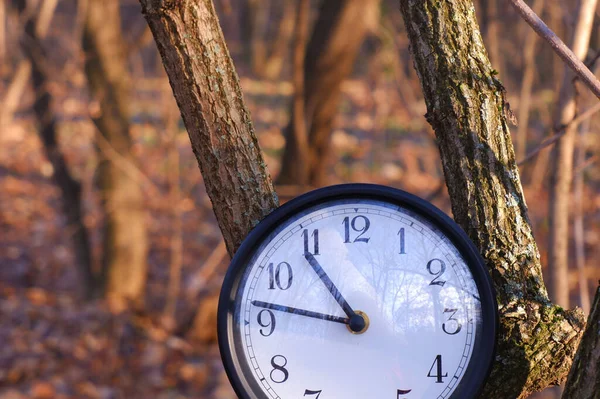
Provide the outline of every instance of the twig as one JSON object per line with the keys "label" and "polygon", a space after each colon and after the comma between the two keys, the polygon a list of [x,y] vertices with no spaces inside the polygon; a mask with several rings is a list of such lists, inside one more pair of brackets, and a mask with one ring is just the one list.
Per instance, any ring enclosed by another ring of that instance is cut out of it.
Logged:
{"label": "twig", "polygon": [[98,133],[96,136],[96,142],[98,145],[101,152],[119,168],[133,179],[141,183],[148,191],[149,196],[157,198],[161,195],[159,190],[149,177],[144,174],[138,167],[118,152],[102,134]]}
{"label": "twig", "polygon": [[[542,143],[536,148],[527,154],[522,160],[518,161],[517,165],[521,166],[529,161],[537,155],[541,151],[545,148],[555,143],[565,134],[567,126],[562,126],[556,134],[542,141]],[[572,125],[576,126],[583,121],[591,117],[595,114],[600,111],[600,102],[594,106],[589,108],[584,112],[569,123],[568,126]]]}
{"label": "twig", "polygon": [[167,129],[170,130],[169,170],[170,190],[169,197],[171,202],[171,206],[173,229],[171,239],[171,254],[169,276],[166,305],[164,311],[165,320],[171,323],[170,326],[174,326],[177,305],[177,301],[180,291],[182,262],[183,254],[182,223],[180,203],[181,203],[180,182],[180,160],[177,142],[178,128],[178,109],[173,105],[168,106],[166,118]]}
{"label": "twig", "polygon": [[574,176],[576,176],[582,174],[586,169],[595,164],[598,160],[598,155],[594,155],[586,160],[580,164],[574,172]]}
{"label": "twig", "polygon": [[207,283],[215,273],[218,267],[227,255],[226,245],[222,239],[196,274],[190,278],[186,294],[187,299],[193,301],[201,290],[205,287]]}
{"label": "twig", "polygon": [[538,34],[541,37],[550,44],[553,49],[573,71],[576,75],[580,76],[582,80],[599,99],[600,97],[600,82],[591,71],[587,68],[583,62],[579,60],[571,50],[529,7],[523,0],[509,0],[514,7],[525,20]]}

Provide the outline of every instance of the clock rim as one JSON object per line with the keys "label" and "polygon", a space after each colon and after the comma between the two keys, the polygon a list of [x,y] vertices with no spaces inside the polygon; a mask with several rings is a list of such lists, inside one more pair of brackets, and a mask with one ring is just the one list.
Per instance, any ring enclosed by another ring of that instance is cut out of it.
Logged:
{"label": "clock rim", "polygon": [[344,199],[372,199],[394,204],[410,210],[431,223],[447,237],[460,253],[472,274],[480,295],[482,319],[481,332],[476,334],[472,355],[463,376],[456,389],[448,399],[473,399],[478,397],[491,371],[496,350],[499,319],[497,310],[496,293],[486,266],[478,250],[461,227],[446,214],[429,202],[415,195],[399,189],[376,184],[358,183],[350,183],[329,186],[317,189],[301,195],[287,202],[273,211],[251,230],[233,257],[224,278],[219,298],[217,314],[217,331],[219,350],[226,373],[235,392],[240,399],[255,399],[254,393],[242,377],[244,372],[239,359],[234,358],[233,327],[233,320],[235,309],[235,294],[246,267],[247,260],[252,258],[260,243],[272,233],[276,228],[301,211],[326,202]]}

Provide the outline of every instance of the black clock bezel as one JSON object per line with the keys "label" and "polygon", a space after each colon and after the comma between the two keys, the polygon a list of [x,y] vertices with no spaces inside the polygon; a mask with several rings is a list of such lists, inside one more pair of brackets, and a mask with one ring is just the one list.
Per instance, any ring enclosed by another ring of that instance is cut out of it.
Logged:
{"label": "black clock bezel", "polygon": [[449,399],[474,399],[478,397],[490,372],[495,355],[498,326],[498,315],[495,291],[484,262],[475,246],[461,228],[447,215],[430,203],[414,195],[398,189],[374,184],[355,183],[337,185],[321,188],[302,195],[284,204],[270,214],[250,232],[234,256],[227,271],[221,290],[217,316],[218,342],[221,356],[226,373],[235,392],[240,399],[258,399],[250,386],[256,384],[253,378],[247,379],[243,377],[243,371],[239,359],[233,356],[233,326],[233,321],[236,308],[235,299],[239,284],[245,271],[248,260],[252,259],[260,243],[265,239],[279,226],[297,213],[325,202],[343,199],[363,199],[378,200],[397,205],[414,212],[430,222],[448,237],[464,259],[472,274],[480,294],[482,318],[481,330],[476,335],[472,357],[459,384]]}

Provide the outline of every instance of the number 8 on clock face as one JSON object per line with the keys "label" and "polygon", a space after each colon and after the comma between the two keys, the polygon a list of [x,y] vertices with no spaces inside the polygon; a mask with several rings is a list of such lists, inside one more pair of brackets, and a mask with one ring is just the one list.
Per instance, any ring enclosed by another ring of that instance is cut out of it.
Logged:
{"label": "number 8 on clock face", "polygon": [[477,396],[486,379],[493,359],[496,340],[497,316],[493,289],[483,262],[465,234],[453,221],[427,202],[402,191],[375,185],[353,184],[330,187],[314,191],[289,202],[272,213],[251,232],[234,257],[224,282],[218,312],[219,342],[225,369],[239,398],[282,399],[311,398],[469,399]]}

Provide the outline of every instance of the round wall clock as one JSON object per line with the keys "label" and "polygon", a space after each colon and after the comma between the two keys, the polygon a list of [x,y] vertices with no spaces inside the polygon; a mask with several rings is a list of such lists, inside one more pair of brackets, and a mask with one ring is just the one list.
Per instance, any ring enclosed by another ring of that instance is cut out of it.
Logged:
{"label": "round wall clock", "polygon": [[298,197],[277,209],[254,228],[233,258],[222,288],[218,313],[219,344],[226,372],[238,396],[244,399],[365,399],[469,399],[477,397],[488,375],[496,344],[497,314],[494,290],[483,262],[474,246],[463,231],[448,217],[428,202],[402,191],[377,185],[349,184],[323,188]]}

